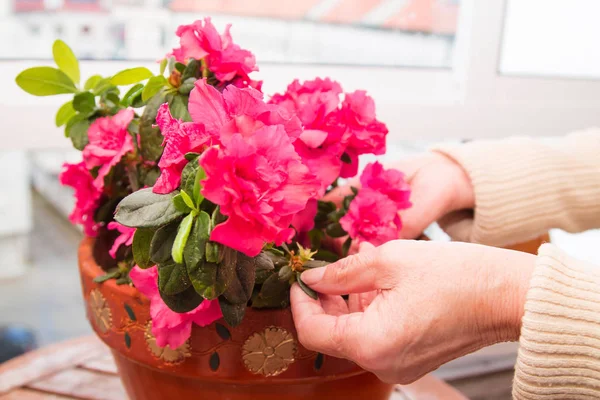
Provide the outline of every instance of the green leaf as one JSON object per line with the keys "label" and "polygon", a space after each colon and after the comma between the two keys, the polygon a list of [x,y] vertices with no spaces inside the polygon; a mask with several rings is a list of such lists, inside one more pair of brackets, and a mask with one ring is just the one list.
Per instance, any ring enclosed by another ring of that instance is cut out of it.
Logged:
{"label": "green leaf", "polygon": [[144,67],[137,67],[135,68],[127,69],[119,72],[110,79],[110,82],[114,85],[121,86],[134,84],[139,82],[150,78],[153,76],[152,72],[148,69]]}
{"label": "green leaf", "polygon": [[142,100],[147,101],[154,96],[165,87],[167,86],[167,81],[165,77],[161,75],[157,75],[159,76],[154,76],[149,79],[144,88],[142,92]]}
{"label": "green leaf", "polygon": [[169,59],[165,58],[161,61],[160,66],[160,75],[163,75],[167,66],[168,62],[168,60]]}
{"label": "green leaf", "polygon": [[173,245],[171,254],[174,261],[179,264],[183,264],[183,254],[185,246],[188,240],[189,235],[194,222],[194,216],[191,212],[183,219],[179,226],[177,234]]}
{"label": "green leaf", "polygon": [[201,203],[200,198],[200,192],[199,181],[196,185],[196,178],[206,176],[203,170],[200,174],[199,171],[201,168],[198,162],[198,157],[196,157],[188,162],[188,163],[184,168],[181,175],[181,179],[180,188],[182,192],[186,192],[188,194],[192,194],[192,197],[195,202],[193,203],[198,205]]}
{"label": "green leaf", "polygon": [[88,91],[89,90],[94,89],[99,82],[103,79],[101,75],[94,75],[89,78],[86,81],[84,85],[84,90]]}
{"label": "green leaf", "polygon": [[352,163],[352,159],[351,158],[348,154],[349,153],[343,153],[341,157],[341,160],[343,163],[350,164]]}
{"label": "green leaf", "polygon": [[205,256],[207,261],[211,262],[215,262],[215,263],[219,261],[219,247],[217,243],[213,242],[207,242],[205,248]]}
{"label": "green leaf", "polygon": [[194,89],[196,80],[198,79],[192,78],[187,78],[181,85],[178,89],[178,92],[183,95],[189,95],[190,92]]}
{"label": "green leaf", "polygon": [[342,246],[342,257],[346,257],[347,256],[351,246],[352,242],[352,238],[350,237],[348,237],[344,242]]}
{"label": "green leaf", "polygon": [[191,212],[193,210],[189,207],[188,207],[181,194],[180,192],[179,194],[174,197],[172,201],[176,209],[181,212],[185,214],[187,214]]}
{"label": "green leaf", "polygon": [[145,269],[150,267],[154,265],[150,258],[150,251],[152,239],[156,231],[154,229],[144,228],[138,228],[134,234],[132,249],[133,255],[135,262],[140,268]]}
{"label": "green leaf", "polygon": [[67,123],[76,113],[75,109],[73,107],[73,101],[68,101],[60,107],[56,115],[55,120],[56,126],[59,127]]}
{"label": "green leaf", "polygon": [[310,261],[306,261],[303,265],[303,268],[308,269],[319,268],[324,267],[332,263],[329,262],[320,260],[308,260]]}
{"label": "green leaf", "polygon": [[194,180],[193,191],[192,195],[195,202],[198,206],[203,202],[204,198],[204,197],[201,193],[201,181],[205,179],[206,179],[206,174],[204,170],[201,166],[199,166]]}
{"label": "green leaf", "polygon": [[181,77],[182,81],[185,81],[190,78],[194,78],[196,79],[200,78],[201,74],[201,64],[198,60],[194,59],[191,59],[188,63],[183,72]]}
{"label": "green leaf", "polygon": [[195,267],[204,258],[206,243],[209,238],[209,233],[208,231],[210,218],[206,212],[200,210],[200,212],[195,220],[194,225],[184,249],[184,260],[189,272],[190,272],[190,268]]}
{"label": "green leaf", "polygon": [[224,292],[225,288],[224,285],[218,280],[217,275],[219,266],[215,263],[202,261],[192,266],[188,266],[188,275],[196,292],[204,298],[208,300],[214,299]]}
{"label": "green leaf", "polygon": [[179,62],[175,62],[175,69],[181,73],[185,70],[186,66],[185,64]]}
{"label": "green leaf", "polygon": [[179,313],[185,313],[191,311],[195,309],[201,304],[204,299],[199,295],[195,292],[194,288],[190,286],[189,288],[182,292],[175,295],[168,295],[164,293],[159,290],[159,293],[162,299],[169,308],[173,311]]}
{"label": "green leaf", "polygon": [[163,141],[163,137],[159,129],[155,125],[155,119],[159,108],[165,101],[164,93],[159,93],[148,102],[141,117],[140,124],[139,135],[141,147],[141,154],[144,159],[150,161],[157,161],[160,157],[163,151],[162,143]]}
{"label": "green leaf", "polygon": [[159,264],[167,262],[171,259],[172,248],[177,234],[179,224],[177,222],[173,222],[157,230],[151,241],[150,252],[150,258],[154,263]]}
{"label": "green leaf", "polygon": [[285,281],[289,281],[293,274],[293,272],[290,266],[289,265],[285,265],[279,270],[278,275],[280,280]]}
{"label": "green leaf", "polygon": [[254,294],[252,298],[252,308],[286,308],[290,303],[289,290],[290,286],[288,281],[283,281],[279,279],[278,273],[274,272],[263,282],[260,292]]}
{"label": "green leaf", "polygon": [[121,224],[129,227],[144,228],[155,228],[165,225],[183,215],[183,214],[175,208],[172,199],[178,194],[177,190],[168,194],[157,194],[152,192],[152,188],[145,188],[131,194],[122,200],[116,208],[115,219]]}
{"label": "green leaf", "polygon": [[78,84],[80,80],[80,76],[79,63],[76,57],[73,52],[67,44],[61,40],[56,40],[54,43],[52,48],[54,60],[58,67],[62,71],[76,84]]}
{"label": "green leaf", "polygon": [[224,319],[231,327],[235,327],[239,325],[242,321],[245,314],[246,308],[246,304],[232,304],[222,297],[219,297],[219,303]]}
{"label": "green leaf", "polygon": [[73,108],[77,111],[84,114],[88,114],[94,111],[96,106],[95,101],[95,96],[90,92],[82,92],[75,95],[73,101]]}
{"label": "green leaf", "polygon": [[188,100],[187,96],[174,95],[169,103],[169,108],[173,118],[179,119],[185,122],[192,122],[191,117],[188,111]]}
{"label": "green leaf", "polygon": [[113,279],[119,278],[121,274],[120,270],[116,269],[110,271],[103,275],[94,278],[93,281],[96,283],[102,283],[108,280]]}
{"label": "green leaf", "polygon": [[189,288],[192,284],[187,274],[185,265],[177,263],[172,260],[166,262],[158,265],[158,284],[160,292],[161,292],[167,295],[175,295],[184,291]]}
{"label": "green leaf", "polygon": [[323,231],[319,229],[313,229],[308,232],[308,236],[310,240],[311,245],[311,249],[316,249],[316,250],[320,249],[324,235]]}
{"label": "green leaf", "polygon": [[265,252],[261,252],[258,256],[254,258],[254,259],[256,266],[256,270],[262,270],[271,271],[275,268],[273,259],[266,253]]}
{"label": "green leaf", "polygon": [[185,203],[189,208],[194,209],[196,208],[192,199],[185,191],[181,191],[180,194],[182,198]]}
{"label": "green leaf", "polygon": [[51,67],[34,67],[22,71],[16,78],[16,82],[20,88],[30,94],[37,96],[45,96],[69,93],[76,93],[77,89],[72,81],[65,73],[58,69]]}
{"label": "green leaf", "polygon": [[326,227],[326,232],[328,236],[335,238],[342,237],[347,235],[347,233],[338,222],[330,224]]}
{"label": "green leaf", "polygon": [[111,83],[110,78],[102,78],[97,81],[95,85],[92,89],[92,92],[97,95],[99,95],[112,88],[116,88],[116,86]]}
{"label": "green leaf", "polygon": [[301,279],[301,274],[300,272],[296,272],[296,279],[298,284],[303,291],[310,297],[315,300],[318,300],[318,293],[306,285]]}
{"label": "green leaf", "polygon": [[133,101],[137,96],[141,94],[144,89],[144,85],[139,83],[130,88],[126,94],[123,97],[121,104],[126,107],[131,105]]}
{"label": "green leaf", "polygon": [[353,186],[350,187],[350,188],[353,193],[355,196],[358,195],[359,189]]}
{"label": "green leaf", "polygon": [[101,95],[101,102],[105,104],[107,107],[112,108],[118,108],[121,102],[117,91],[110,90]]}
{"label": "green leaf", "polygon": [[187,161],[191,161],[195,159],[200,156],[200,153],[190,152],[189,152],[184,155],[186,156],[184,156]]}
{"label": "green leaf", "polygon": [[[256,274],[256,264],[253,258],[247,256],[229,249],[231,251],[225,251],[226,256],[220,264],[220,268],[229,268],[228,264],[232,262],[235,267],[235,274],[229,283],[223,295],[230,303],[235,304],[246,303],[251,298],[255,282]],[[236,256],[229,259],[227,257],[228,254],[236,254]]]}
{"label": "green leaf", "polygon": [[322,249],[321,249],[312,257],[316,260],[321,260],[330,262],[334,262],[338,260],[339,260],[340,257],[336,254],[330,251]]}
{"label": "green leaf", "polygon": [[81,120],[76,120],[73,124],[67,123],[66,129],[75,149],[82,151],[88,143],[88,130],[90,126],[90,122],[86,119]]}

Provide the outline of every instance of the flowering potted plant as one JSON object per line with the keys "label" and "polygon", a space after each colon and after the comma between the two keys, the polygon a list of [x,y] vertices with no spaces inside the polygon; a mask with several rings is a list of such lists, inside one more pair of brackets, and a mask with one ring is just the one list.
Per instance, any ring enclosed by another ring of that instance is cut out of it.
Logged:
{"label": "flowering potted plant", "polygon": [[[34,95],[73,94],[56,114],[56,123],[82,154],[81,163],[65,164],[59,180],[75,190],[76,204],[69,220],[82,225],[86,236],[79,251],[83,290],[89,318],[97,334],[111,347],[127,391],[134,399],[189,397],[201,393],[214,399],[332,397],[385,399],[392,388],[346,360],[339,360],[308,351],[298,344],[289,307],[289,289],[294,282],[315,299],[319,295],[302,283],[303,270],[320,267],[345,255],[353,241],[368,241],[377,245],[397,237],[401,224],[397,211],[410,207],[409,189],[400,172],[369,163],[360,178],[362,184],[338,206],[322,199],[341,179],[357,175],[360,154],[384,154],[387,127],[376,119],[374,101],[363,90],[344,94],[340,84],[327,78],[289,84],[286,92],[265,99],[259,82],[249,76],[258,69],[253,54],[233,43],[228,27],[221,35],[208,19],[177,28],[181,44],[161,61],[158,75],[145,68],[128,69],[109,77],[91,76],[81,87],[78,61],[65,43],[56,40],[52,50],[57,67],[38,67],[25,70],[16,79],[20,87]],[[341,255],[331,250],[331,238],[345,238]]]}

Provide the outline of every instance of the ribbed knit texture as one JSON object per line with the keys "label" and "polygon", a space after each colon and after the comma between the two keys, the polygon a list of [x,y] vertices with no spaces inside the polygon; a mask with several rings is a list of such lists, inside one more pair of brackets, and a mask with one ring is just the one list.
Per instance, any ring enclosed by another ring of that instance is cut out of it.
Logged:
{"label": "ribbed knit texture", "polygon": [[600,268],[571,258],[550,244],[545,244],[540,248],[526,301],[513,389],[513,397],[518,400],[579,399],[600,399]]}
{"label": "ribbed knit texture", "polygon": [[560,138],[547,139],[521,138],[476,141],[458,146],[442,146],[433,149],[457,161],[468,172],[474,186],[476,209],[453,213],[440,221],[440,225],[455,239],[491,245],[503,246],[532,239],[552,228],[560,228],[570,232],[579,232],[600,226],[600,129],[591,129]]}

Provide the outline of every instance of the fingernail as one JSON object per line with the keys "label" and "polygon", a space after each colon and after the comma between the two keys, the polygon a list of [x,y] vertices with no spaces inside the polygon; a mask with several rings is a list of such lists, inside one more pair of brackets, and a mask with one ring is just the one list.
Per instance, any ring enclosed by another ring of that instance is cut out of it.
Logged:
{"label": "fingernail", "polygon": [[326,267],[319,267],[321,268],[316,268],[307,270],[302,273],[301,278],[302,280],[305,284],[310,286],[315,284],[322,280],[325,270]]}

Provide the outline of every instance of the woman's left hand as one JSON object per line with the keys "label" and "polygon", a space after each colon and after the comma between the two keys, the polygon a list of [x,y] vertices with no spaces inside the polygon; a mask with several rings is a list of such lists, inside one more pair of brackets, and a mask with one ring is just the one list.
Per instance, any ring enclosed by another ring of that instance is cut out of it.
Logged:
{"label": "woman's left hand", "polygon": [[[535,257],[529,254],[472,244],[397,240],[378,247],[363,245],[360,252],[323,268],[303,272],[302,280],[319,293],[319,300],[310,299],[296,284],[292,289],[292,309],[299,339],[306,348],[336,357],[350,359],[387,382],[404,384],[412,382],[450,360],[497,342],[518,340],[524,304]],[[348,302],[341,298],[342,294],[350,294]]]}

